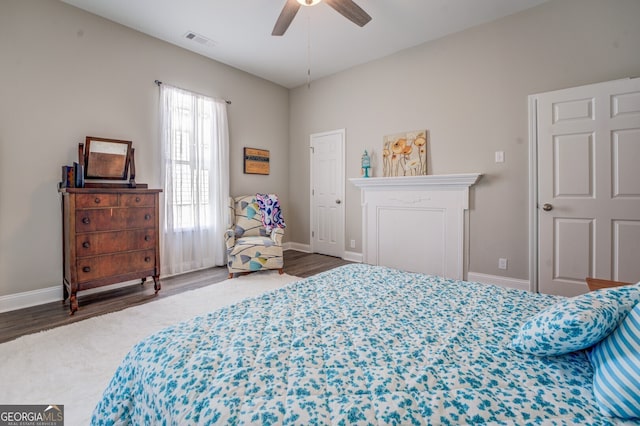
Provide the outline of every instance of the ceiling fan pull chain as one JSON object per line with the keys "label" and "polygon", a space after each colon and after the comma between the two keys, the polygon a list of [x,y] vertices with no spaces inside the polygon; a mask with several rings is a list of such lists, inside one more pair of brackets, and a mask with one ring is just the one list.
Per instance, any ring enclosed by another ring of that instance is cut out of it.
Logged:
{"label": "ceiling fan pull chain", "polygon": [[310,41],[310,16],[307,16],[307,88],[310,89],[311,74],[310,55],[311,46]]}

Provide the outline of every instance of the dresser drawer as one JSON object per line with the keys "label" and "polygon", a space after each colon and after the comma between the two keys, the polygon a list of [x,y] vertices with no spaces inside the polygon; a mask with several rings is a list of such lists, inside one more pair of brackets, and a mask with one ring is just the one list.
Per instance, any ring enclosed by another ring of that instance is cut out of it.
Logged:
{"label": "dresser drawer", "polygon": [[155,249],[148,250],[120,253],[101,256],[82,258],[77,259],[76,263],[77,267],[78,282],[81,283],[97,279],[131,273],[153,270],[155,267]]}
{"label": "dresser drawer", "polygon": [[88,208],[111,207],[116,207],[118,204],[118,194],[76,194],[76,208]]}
{"label": "dresser drawer", "polygon": [[149,228],[126,231],[102,232],[80,234],[76,236],[76,257],[92,256],[102,254],[154,248],[156,244],[156,234],[154,228]]}
{"label": "dresser drawer", "polygon": [[122,194],[120,200],[120,206],[125,207],[147,207],[155,205],[155,194]]}
{"label": "dresser drawer", "polygon": [[156,220],[155,215],[155,208],[143,207],[139,208],[117,208],[77,210],[75,216],[77,233],[131,229],[136,228],[151,228],[155,227]]}

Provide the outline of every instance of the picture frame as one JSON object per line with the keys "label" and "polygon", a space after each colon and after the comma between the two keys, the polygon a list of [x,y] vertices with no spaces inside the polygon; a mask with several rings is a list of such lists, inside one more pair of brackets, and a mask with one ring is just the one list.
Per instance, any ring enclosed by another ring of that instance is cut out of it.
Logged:
{"label": "picture frame", "polygon": [[244,162],[244,173],[248,174],[270,175],[270,166],[269,162],[270,158],[270,154],[269,150],[245,147],[243,156]]}
{"label": "picture frame", "polygon": [[383,159],[383,177],[410,176],[427,175],[427,130],[418,130],[389,135],[385,136],[383,140],[382,161]]}

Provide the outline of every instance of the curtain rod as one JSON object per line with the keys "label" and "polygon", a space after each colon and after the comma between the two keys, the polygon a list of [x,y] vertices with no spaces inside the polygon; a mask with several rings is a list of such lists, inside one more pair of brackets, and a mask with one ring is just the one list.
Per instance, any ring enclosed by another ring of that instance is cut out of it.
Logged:
{"label": "curtain rod", "polygon": [[[163,84],[163,82],[158,80],[155,80],[154,83],[159,86],[162,84]],[[226,104],[230,105],[232,102],[230,100],[222,99]],[[185,90],[187,89],[182,89]]]}

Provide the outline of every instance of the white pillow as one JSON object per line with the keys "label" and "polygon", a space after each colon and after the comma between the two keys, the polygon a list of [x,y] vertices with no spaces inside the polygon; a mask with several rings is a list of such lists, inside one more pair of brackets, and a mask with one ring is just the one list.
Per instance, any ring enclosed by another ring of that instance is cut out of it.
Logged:
{"label": "white pillow", "polygon": [[606,338],[594,346],[587,354],[594,369],[594,378],[593,385],[595,398],[602,413],[609,416],[620,417],[625,419],[640,418],[640,304],[636,304],[619,326]]}

